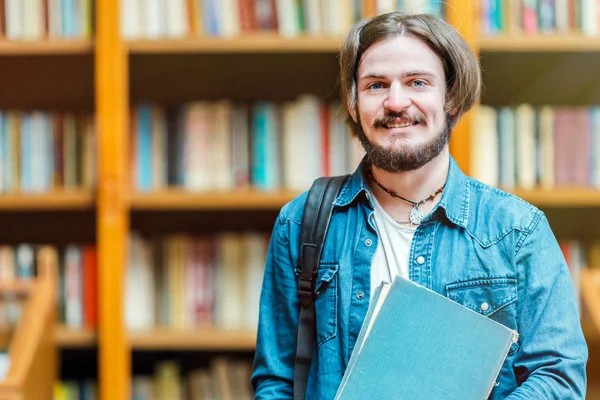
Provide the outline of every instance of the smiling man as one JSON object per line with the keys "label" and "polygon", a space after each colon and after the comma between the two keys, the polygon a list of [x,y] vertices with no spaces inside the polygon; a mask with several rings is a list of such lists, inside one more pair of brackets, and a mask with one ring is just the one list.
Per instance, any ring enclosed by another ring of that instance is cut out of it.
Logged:
{"label": "smiling man", "polygon": [[[367,153],[355,173],[348,177],[334,202],[334,210],[320,260],[315,287],[316,331],[314,337],[315,345],[307,383],[306,399],[333,399],[347,365],[369,304],[370,294],[380,283],[399,275],[419,283],[519,332],[519,341],[513,344],[499,375],[490,399],[585,399],[587,348],[580,326],[573,288],[565,261],[544,214],[525,201],[465,176],[449,154],[448,143],[454,125],[479,99],[481,83],[480,70],[476,57],[454,28],[434,16],[391,13],[358,22],[346,36],[340,56],[342,100],[351,132],[360,140]],[[293,397],[296,343],[299,321],[298,278],[298,252],[300,225],[306,200],[306,192],[282,208],[271,237],[262,291],[257,347],[252,382],[258,399],[284,399]]]}

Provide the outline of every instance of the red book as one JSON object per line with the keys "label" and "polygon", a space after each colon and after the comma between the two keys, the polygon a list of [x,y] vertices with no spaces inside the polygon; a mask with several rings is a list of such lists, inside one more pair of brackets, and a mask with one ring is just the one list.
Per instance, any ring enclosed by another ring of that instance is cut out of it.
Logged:
{"label": "red book", "polygon": [[83,308],[84,326],[87,328],[96,329],[98,320],[97,293],[97,252],[95,246],[84,246],[82,259],[83,263]]}

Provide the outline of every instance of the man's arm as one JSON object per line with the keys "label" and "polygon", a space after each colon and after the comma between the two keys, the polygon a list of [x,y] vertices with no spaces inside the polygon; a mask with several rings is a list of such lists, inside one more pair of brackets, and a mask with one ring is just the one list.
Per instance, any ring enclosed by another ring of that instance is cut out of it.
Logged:
{"label": "man's arm", "polygon": [[524,236],[522,246],[517,245],[517,261],[519,288],[518,309],[518,327],[521,339],[521,346],[515,357],[514,367],[518,382],[522,383],[518,389],[509,396],[506,400],[527,399],[584,399],[586,387],[586,364],[588,356],[588,349],[582,332],[570,274],[562,253],[545,216],[540,212],[539,221],[528,236]]}
{"label": "man's arm", "polygon": [[255,390],[255,399],[293,399],[293,386],[294,364],[296,349],[298,320],[299,314],[297,294],[297,285],[290,247],[296,244],[289,241],[289,225],[294,223],[285,220],[283,209],[274,227],[269,246],[260,301],[260,310],[257,343],[252,378],[252,385]]}

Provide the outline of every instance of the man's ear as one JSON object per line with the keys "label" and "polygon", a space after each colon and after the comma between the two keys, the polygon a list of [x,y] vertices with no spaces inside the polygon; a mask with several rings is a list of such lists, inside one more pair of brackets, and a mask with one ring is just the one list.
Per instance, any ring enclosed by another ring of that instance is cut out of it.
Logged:
{"label": "man's ear", "polygon": [[350,101],[347,105],[348,110],[349,114],[352,118],[355,123],[357,123],[356,107],[352,107],[350,103]]}

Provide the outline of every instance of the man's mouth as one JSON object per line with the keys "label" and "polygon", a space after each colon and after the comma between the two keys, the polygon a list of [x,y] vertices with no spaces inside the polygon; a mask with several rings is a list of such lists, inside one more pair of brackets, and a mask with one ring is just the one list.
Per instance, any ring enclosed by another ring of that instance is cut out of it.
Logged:
{"label": "man's mouth", "polygon": [[386,124],[382,124],[382,126],[388,129],[400,128],[404,128],[415,125],[419,123],[418,121],[395,121]]}

